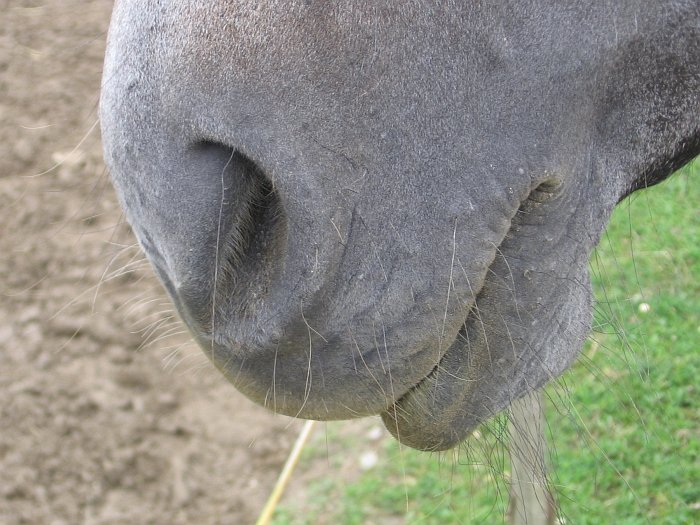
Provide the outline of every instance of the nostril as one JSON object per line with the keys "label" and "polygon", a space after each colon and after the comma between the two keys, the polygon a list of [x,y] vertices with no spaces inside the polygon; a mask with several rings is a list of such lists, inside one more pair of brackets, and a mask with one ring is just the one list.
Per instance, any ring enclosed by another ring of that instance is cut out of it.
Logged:
{"label": "nostril", "polygon": [[241,314],[249,312],[253,305],[267,296],[272,283],[282,268],[287,229],[287,221],[280,196],[272,181],[254,161],[239,151],[224,145],[212,142],[203,142],[196,147],[206,154],[227,157],[221,173],[221,189],[219,193],[218,214],[214,260],[213,288],[211,292],[212,310],[207,317],[218,316],[217,311],[235,311]]}

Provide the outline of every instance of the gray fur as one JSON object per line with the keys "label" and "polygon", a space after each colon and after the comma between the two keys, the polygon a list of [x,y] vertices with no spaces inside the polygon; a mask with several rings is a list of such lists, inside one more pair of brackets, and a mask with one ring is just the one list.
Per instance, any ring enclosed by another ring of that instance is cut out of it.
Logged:
{"label": "gray fur", "polygon": [[114,8],[100,104],[105,156],[126,214],[141,244],[189,328],[218,368],[246,395],[280,413],[323,420],[381,414],[389,429],[405,444],[424,449],[447,449],[514,399],[558,376],[576,357],[590,328],[591,295],[587,263],[615,204],[629,192],[660,181],[700,152],[700,7],[697,1],[490,1],[486,2],[186,1],[119,0]]}

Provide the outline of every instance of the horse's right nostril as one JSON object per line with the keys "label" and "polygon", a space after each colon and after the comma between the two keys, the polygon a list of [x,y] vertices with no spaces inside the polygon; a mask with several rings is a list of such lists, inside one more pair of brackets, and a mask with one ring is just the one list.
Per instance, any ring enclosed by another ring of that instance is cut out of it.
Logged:
{"label": "horse's right nostril", "polygon": [[214,204],[218,209],[218,215],[214,261],[213,288],[211,292],[212,310],[205,315],[213,322],[224,315],[216,313],[236,311],[241,314],[247,314],[257,301],[263,300],[268,293],[272,283],[282,266],[287,229],[286,218],[280,197],[272,182],[255,162],[238,151],[220,144],[208,142],[196,146],[208,155],[227,156],[221,173],[219,201]]}

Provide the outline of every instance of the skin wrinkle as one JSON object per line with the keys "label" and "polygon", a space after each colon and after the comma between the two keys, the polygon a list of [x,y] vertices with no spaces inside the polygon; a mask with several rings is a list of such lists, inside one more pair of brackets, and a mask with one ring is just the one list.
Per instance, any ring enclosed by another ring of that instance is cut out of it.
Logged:
{"label": "skin wrinkle", "polygon": [[[408,246],[397,231],[391,220],[389,220],[388,223],[395,235],[406,251],[406,252],[410,253]],[[369,229],[362,218],[361,213],[357,210],[357,206],[353,210],[353,214],[357,213],[357,217],[362,225],[366,228],[367,231],[371,233]],[[381,259],[377,258],[380,264],[384,278],[387,283],[389,282],[386,270],[381,262]],[[418,277],[416,274],[416,269],[412,266],[410,269],[414,276]],[[435,320],[436,324],[436,329],[439,325],[438,324],[437,316]],[[411,288],[411,294],[414,298],[414,292]],[[375,242],[374,237],[372,237],[371,242],[373,243]],[[413,301],[414,305],[416,303],[415,298]],[[443,333],[444,331],[444,321],[443,323]],[[375,247],[375,254],[377,253]]]}
{"label": "skin wrinkle", "polygon": [[121,0],[115,7],[105,67],[101,112],[106,159],[129,221],[183,318],[217,365],[246,395],[285,414],[324,419],[383,413],[385,421],[409,445],[433,450],[455,443],[474,426],[522,394],[556,376],[575,358],[590,323],[590,291],[586,262],[615,203],[631,189],[659,180],[699,151],[700,10],[694,1],[670,0],[650,4],[636,0],[563,2],[498,0],[477,4],[415,0],[398,5],[384,2],[218,2]]}

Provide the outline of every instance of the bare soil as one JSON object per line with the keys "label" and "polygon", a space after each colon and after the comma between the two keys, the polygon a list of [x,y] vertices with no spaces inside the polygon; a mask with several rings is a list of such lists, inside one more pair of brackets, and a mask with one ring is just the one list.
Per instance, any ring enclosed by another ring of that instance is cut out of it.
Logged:
{"label": "bare soil", "polygon": [[[122,218],[102,162],[97,111],[102,58],[112,1],[102,0],[0,0],[0,524],[187,524],[254,523],[302,423],[271,414],[247,401],[222,379],[188,337],[170,307]],[[304,486],[297,484],[292,493],[300,497]]]}

